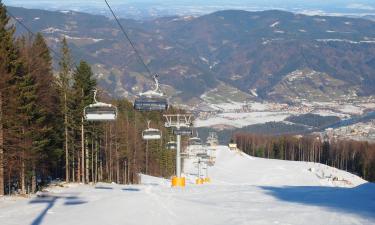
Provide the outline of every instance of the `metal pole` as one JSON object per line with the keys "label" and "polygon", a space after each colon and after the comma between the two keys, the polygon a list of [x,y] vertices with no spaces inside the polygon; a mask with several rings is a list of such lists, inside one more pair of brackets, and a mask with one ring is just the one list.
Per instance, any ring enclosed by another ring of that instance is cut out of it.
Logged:
{"label": "metal pole", "polygon": [[206,161],[205,165],[206,171],[206,178],[208,178],[208,165]]}
{"label": "metal pole", "polygon": [[148,152],[149,144],[147,139],[146,141],[146,159],[145,172],[147,176],[148,174]]}
{"label": "metal pole", "polygon": [[177,135],[177,144],[176,161],[176,173],[177,177],[181,177],[181,158],[180,154],[181,148],[181,135]]}
{"label": "metal pole", "polygon": [[201,162],[199,158],[198,160],[198,179],[202,178],[201,177],[200,171],[201,172],[200,166]]}

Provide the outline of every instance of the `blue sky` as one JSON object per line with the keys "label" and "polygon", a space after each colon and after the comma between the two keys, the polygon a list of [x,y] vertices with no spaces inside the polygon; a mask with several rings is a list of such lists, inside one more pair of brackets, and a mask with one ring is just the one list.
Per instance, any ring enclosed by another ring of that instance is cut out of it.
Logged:
{"label": "blue sky", "polygon": [[[225,9],[241,9],[254,11],[256,10],[279,9],[289,11],[306,13],[337,14],[371,14],[375,15],[375,0],[108,0],[113,6],[124,14],[128,11],[129,7],[143,12],[157,8],[159,13],[172,14],[177,11],[177,14],[185,14],[194,13],[203,14]],[[106,6],[103,0],[2,0],[6,5],[53,10],[70,10],[83,11],[91,13],[105,14]]]}
{"label": "blue sky", "polygon": [[[242,4],[258,6],[267,6],[290,5],[288,6],[297,5],[307,5],[319,7],[319,6],[326,7],[346,7],[351,5],[354,6],[356,5],[363,8],[367,7],[371,7],[375,8],[375,0],[107,0],[113,4],[151,4],[186,5],[231,5],[233,4],[238,5]],[[104,4],[104,0],[60,0],[3,0],[4,3],[10,5],[22,5],[26,6],[31,5],[35,6],[52,5],[68,5],[66,4],[76,5],[74,4],[80,5],[84,4],[89,5],[95,4],[97,6]]]}

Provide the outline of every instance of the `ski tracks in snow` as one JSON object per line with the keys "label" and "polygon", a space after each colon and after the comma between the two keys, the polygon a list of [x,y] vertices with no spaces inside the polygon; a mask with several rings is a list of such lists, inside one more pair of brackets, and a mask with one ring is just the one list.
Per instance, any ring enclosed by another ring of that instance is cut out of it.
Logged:
{"label": "ski tracks in snow", "polygon": [[[171,201],[175,198],[172,198],[173,193],[168,193],[165,199],[160,196],[163,192],[159,189],[163,188],[158,186],[155,187],[151,185],[148,185],[145,189],[145,193],[153,200],[154,204],[159,206],[164,210],[162,211],[161,212],[159,207],[156,208],[156,210],[151,210],[151,213],[155,215],[159,215],[162,220],[164,217],[166,224],[173,225],[175,225],[177,220],[178,220],[178,216],[172,211],[173,207],[175,207]],[[158,194],[157,194],[153,191],[156,189],[158,190]]]}

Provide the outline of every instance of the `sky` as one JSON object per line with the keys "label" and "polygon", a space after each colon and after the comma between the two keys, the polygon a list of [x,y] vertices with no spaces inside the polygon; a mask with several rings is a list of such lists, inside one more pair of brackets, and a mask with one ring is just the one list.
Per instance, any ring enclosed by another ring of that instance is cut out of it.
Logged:
{"label": "sky", "polygon": [[[348,15],[355,14],[365,15],[370,14],[375,15],[375,0],[108,0],[112,6],[119,10],[125,17],[154,15],[156,16],[174,14],[203,14],[226,9],[240,9],[254,11],[272,9],[277,9],[308,14],[344,14]],[[52,10],[71,10],[80,11],[98,14],[106,14],[107,10],[104,0],[2,0],[5,5]]]}

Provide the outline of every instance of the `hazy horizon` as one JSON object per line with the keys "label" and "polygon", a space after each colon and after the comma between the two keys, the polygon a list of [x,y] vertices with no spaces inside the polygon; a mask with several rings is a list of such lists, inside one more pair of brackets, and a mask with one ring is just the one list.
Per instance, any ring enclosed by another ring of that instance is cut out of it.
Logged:
{"label": "hazy horizon", "polygon": [[[165,16],[168,15],[200,15],[209,13],[220,10],[233,9],[239,9],[253,11],[276,9],[307,14],[348,15],[362,16],[365,15],[375,15],[375,1],[371,0],[334,0],[330,1],[318,0],[285,0],[281,2],[278,0],[245,0],[229,1],[213,0],[209,1],[189,0],[171,1],[173,0],[130,0],[126,1],[120,0],[109,0],[109,2],[115,9],[121,17],[139,18]],[[87,1],[67,0],[63,1],[49,0],[3,0],[2,2],[9,6],[13,6],[38,9],[55,10],[70,10],[90,13],[95,14],[108,15],[108,11],[105,4],[104,0],[93,0]]]}

